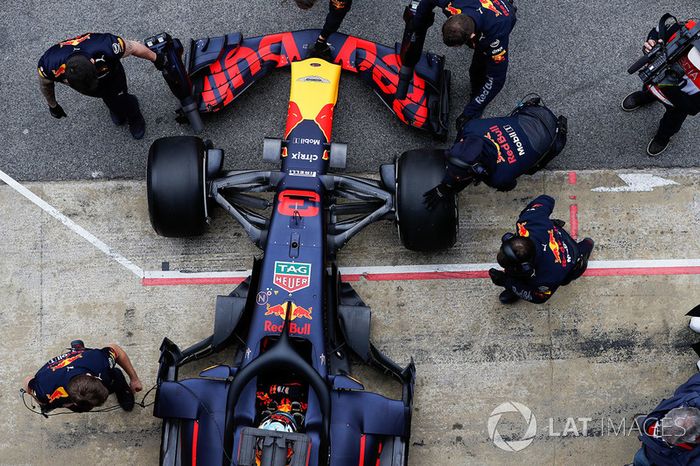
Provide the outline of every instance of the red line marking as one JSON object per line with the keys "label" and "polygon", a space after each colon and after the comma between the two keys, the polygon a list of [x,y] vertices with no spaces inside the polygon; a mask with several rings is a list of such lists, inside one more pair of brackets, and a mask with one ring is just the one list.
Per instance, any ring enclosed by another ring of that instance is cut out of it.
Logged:
{"label": "red line marking", "polygon": [[[349,274],[341,275],[344,282],[356,282],[362,279],[369,281],[395,281],[408,280],[417,281],[455,279],[482,279],[489,278],[488,270],[465,271],[384,273]],[[669,267],[589,268],[584,275],[589,277],[622,276],[652,276],[675,275],[700,275],[700,266],[673,266]],[[141,281],[144,286],[204,285],[221,285],[238,284],[243,281],[244,277],[224,277],[210,278],[196,277],[190,278],[182,277],[172,278],[146,278]]]}
{"label": "red line marking", "polygon": [[568,183],[572,185],[578,184],[577,183],[577,173],[574,171],[570,171],[568,174]]}
{"label": "red line marking", "polygon": [[360,442],[359,462],[358,466],[364,466],[365,460],[365,450],[366,434],[362,434]]}
{"label": "red line marking", "polygon": [[578,237],[578,209],[577,204],[572,204],[569,209],[570,211],[570,234],[572,238],[576,240]]}
{"label": "red line marking", "polygon": [[245,277],[195,277],[191,278],[183,277],[179,277],[175,278],[142,278],[142,286],[163,286],[186,285],[215,285],[238,284],[244,281]]}
{"label": "red line marking", "polygon": [[628,268],[602,268],[598,269],[594,268],[588,269],[584,274],[584,276],[637,276],[646,275],[650,276],[663,275],[696,275],[700,274],[700,266],[688,266],[684,267],[650,267]]}

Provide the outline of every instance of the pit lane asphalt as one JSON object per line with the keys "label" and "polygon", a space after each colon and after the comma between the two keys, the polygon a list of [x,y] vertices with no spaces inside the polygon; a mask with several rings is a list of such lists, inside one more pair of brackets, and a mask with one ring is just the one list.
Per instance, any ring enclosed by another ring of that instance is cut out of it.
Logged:
{"label": "pit lane asphalt", "polygon": [[[119,2],[96,1],[24,2],[9,0],[0,13],[0,107],[3,117],[0,169],[21,180],[55,180],[101,178],[143,179],[148,148],[156,137],[190,133],[189,127],[173,122],[176,102],[151,64],[135,58],[124,60],[132,92],[139,97],[147,123],[147,136],[141,141],[133,141],[125,128],[114,128],[102,103],[60,86],[56,96],[70,117],[59,121],[51,118],[36,83],[36,64],[43,51],[58,41],[88,31],[112,32],[136,40],[164,30],[183,40],[240,31],[247,37],[280,31],[320,27],[328,8],[323,0],[308,13],[297,9],[292,0],[261,1]],[[619,100],[628,92],[639,87],[638,77],[626,75],[626,68],[639,56],[641,40],[667,10],[682,19],[698,12],[680,0],[653,2],[647,8],[632,0],[612,2],[602,1],[546,0],[535,3],[519,3],[518,22],[511,38],[511,66],[506,87],[487,110],[486,116],[505,115],[526,93],[537,90],[554,110],[569,117],[570,141],[564,153],[552,163],[551,168],[584,169],[635,167],[697,167],[695,135],[700,127],[700,119],[690,119],[662,158],[651,159],[644,152],[662,113],[660,103],[631,115],[619,110]],[[401,125],[373,93],[353,75],[342,78],[333,139],[349,143],[348,171],[372,171],[404,150],[434,143],[430,137]],[[255,85],[232,106],[206,122],[205,135],[227,151],[227,168],[262,168],[262,137],[281,135],[288,97],[289,71],[278,71]],[[401,40],[403,1],[356,1],[341,31],[388,44]],[[467,100],[469,52],[465,49],[448,50],[440,41],[439,25],[444,21],[441,16],[430,33],[425,48],[445,55],[453,76],[451,125]]]}

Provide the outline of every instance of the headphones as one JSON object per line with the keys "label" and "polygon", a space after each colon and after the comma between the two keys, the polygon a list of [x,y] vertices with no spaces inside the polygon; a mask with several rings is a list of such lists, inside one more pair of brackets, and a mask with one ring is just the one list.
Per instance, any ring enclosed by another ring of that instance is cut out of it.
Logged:
{"label": "headphones", "polygon": [[517,236],[512,233],[507,233],[503,235],[502,240],[501,250],[508,260],[515,265],[512,266],[515,271],[515,274],[524,278],[532,278],[535,274],[534,264],[530,261],[522,261],[518,258],[511,245],[511,240]]}

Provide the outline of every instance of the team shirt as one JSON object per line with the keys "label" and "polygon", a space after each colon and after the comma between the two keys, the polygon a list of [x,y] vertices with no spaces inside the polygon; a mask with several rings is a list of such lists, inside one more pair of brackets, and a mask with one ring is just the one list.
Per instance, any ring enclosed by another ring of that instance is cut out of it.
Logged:
{"label": "team shirt", "polygon": [[38,63],[38,72],[41,77],[56,82],[65,82],[66,61],[77,52],[83,54],[94,60],[98,74],[98,78],[103,78],[109,75],[119,63],[124,54],[125,48],[125,41],[120,37],[105,33],[87,33],[59,43],[51,47],[43,54]]}

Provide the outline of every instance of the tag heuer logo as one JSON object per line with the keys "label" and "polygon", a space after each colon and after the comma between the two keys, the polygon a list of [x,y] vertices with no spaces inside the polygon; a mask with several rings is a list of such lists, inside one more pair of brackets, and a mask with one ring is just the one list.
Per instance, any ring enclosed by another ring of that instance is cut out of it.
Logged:
{"label": "tag heuer logo", "polygon": [[273,283],[286,291],[291,293],[300,290],[309,286],[310,282],[310,276],[311,264],[307,263],[300,263],[275,261]]}

